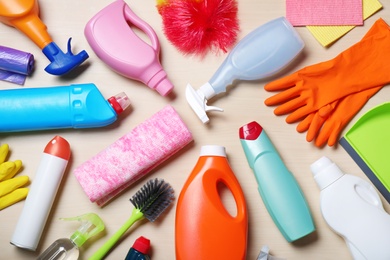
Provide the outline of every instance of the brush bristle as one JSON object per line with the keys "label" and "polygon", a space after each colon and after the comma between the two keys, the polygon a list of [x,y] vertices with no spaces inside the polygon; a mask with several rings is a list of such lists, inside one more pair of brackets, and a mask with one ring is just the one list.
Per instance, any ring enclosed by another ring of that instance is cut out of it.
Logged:
{"label": "brush bristle", "polygon": [[142,186],[140,190],[129,200],[134,206],[136,208],[142,212],[145,218],[152,222],[156,220],[160,215],[171,203],[174,199],[174,191],[171,186],[162,179],[155,179],[149,180],[146,184]]}
{"label": "brush bristle", "polygon": [[236,41],[239,28],[237,15],[238,11],[237,2],[234,0],[166,0],[164,3],[157,6],[163,21],[163,30],[169,41],[184,54],[193,54],[203,56],[209,51],[213,51],[216,53],[220,51],[226,52],[233,46]]}

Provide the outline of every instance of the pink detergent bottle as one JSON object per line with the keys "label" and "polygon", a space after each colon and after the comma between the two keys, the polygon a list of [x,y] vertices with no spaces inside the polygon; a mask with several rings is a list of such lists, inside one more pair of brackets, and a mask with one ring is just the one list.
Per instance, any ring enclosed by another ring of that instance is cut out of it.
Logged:
{"label": "pink detergent bottle", "polygon": [[[160,44],[157,36],[152,27],[136,15],[123,0],[117,0],[103,9],[92,18],[87,24],[84,32],[88,42],[96,55],[116,72],[126,77],[140,81],[164,96],[168,95],[173,90],[173,85],[169,80],[159,60]],[[135,26],[146,34],[152,42],[149,44],[144,41],[132,30],[131,26]]]}

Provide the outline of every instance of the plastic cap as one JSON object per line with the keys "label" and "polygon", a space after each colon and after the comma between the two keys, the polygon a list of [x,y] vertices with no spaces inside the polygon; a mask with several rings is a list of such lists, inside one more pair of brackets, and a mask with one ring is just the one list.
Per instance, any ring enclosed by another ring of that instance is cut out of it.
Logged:
{"label": "plastic cap", "polygon": [[216,145],[206,145],[201,147],[200,156],[217,156],[226,157],[226,151],[225,147]]}
{"label": "plastic cap", "polygon": [[156,90],[160,95],[165,96],[169,94],[173,89],[173,85],[167,78],[163,78],[156,86]]}
{"label": "plastic cap", "polygon": [[131,103],[127,95],[123,92],[120,93],[108,99],[108,101],[111,105],[115,111],[118,115],[124,111],[125,109],[129,107]]}
{"label": "plastic cap", "polygon": [[70,143],[69,145],[68,141],[60,136],[56,136],[51,140],[49,142],[44,149],[44,153],[52,155],[63,159],[67,161],[69,161],[71,154]]}
{"label": "plastic cap", "polygon": [[330,159],[325,156],[323,156],[318,160],[312,164],[311,164],[310,168],[317,184],[320,189],[321,190],[325,188],[331,184],[344,175],[344,174],[337,165],[330,160]]}
{"label": "plastic cap", "polygon": [[150,240],[142,236],[138,238],[137,238],[132,247],[139,252],[146,255],[148,254],[150,247]]}
{"label": "plastic cap", "polygon": [[71,235],[70,239],[79,247],[80,247],[90,238],[98,234],[102,231],[104,230],[105,226],[103,222],[97,214],[92,213],[88,213],[83,215],[71,218],[60,218],[63,220],[70,221],[77,220],[81,222],[81,224],[77,231]]}

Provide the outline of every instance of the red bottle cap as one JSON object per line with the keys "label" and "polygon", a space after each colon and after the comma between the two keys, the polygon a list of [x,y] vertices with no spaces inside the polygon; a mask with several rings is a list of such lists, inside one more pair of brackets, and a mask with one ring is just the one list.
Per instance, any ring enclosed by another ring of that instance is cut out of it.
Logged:
{"label": "red bottle cap", "polygon": [[63,138],[59,136],[55,136],[46,146],[43,152],[54,156],[59,157],[63,159],[68,161],[70,158],[71,153],[70,146],[66,139]]}
{"label": "red bottle cap", "polygon": [[148,252],[150,248],[150,240],[142,236],[141,236],[135,241],[132,247],[136,250],[140,252],[145,255],[149,253]]}
{"label": "red bottle cap", "polygon": [[263,129],[260,124],[256,123],[258,122],[252,121],[254,122],[251,122],[246,125],[242,126],[239,130],[239,135],[240,139],[251,140],[256,140],[260,135]]}

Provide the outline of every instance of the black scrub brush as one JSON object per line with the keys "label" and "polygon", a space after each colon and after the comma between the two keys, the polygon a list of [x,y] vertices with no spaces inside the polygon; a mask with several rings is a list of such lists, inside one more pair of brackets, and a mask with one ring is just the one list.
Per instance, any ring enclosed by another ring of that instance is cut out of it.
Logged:
{"label": "black scrub brush", "polygon": [[136,222],[145,218],[152,222],[156,220],[160,215],[171,203],[174,199],[174,191],[170,185],[161,179],[152,179],[147,182],[130,200],[130,201],[135,207],[132,212],[131,216],[121,228],[91,257],[90,256],[89,260],[94,260],[103,259],[107,253],[116,243],[129,228]]}

